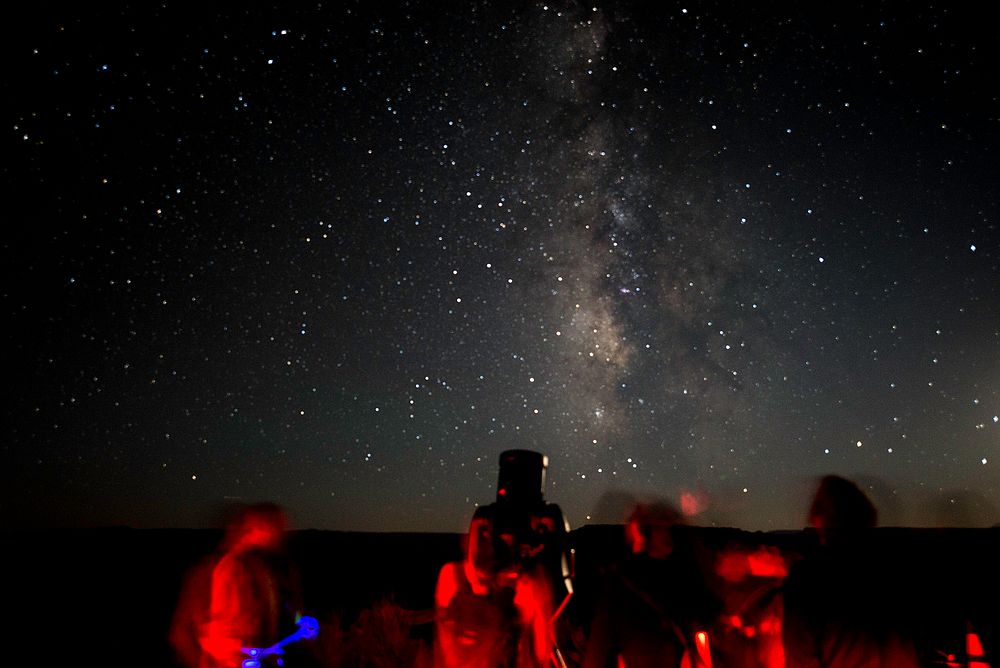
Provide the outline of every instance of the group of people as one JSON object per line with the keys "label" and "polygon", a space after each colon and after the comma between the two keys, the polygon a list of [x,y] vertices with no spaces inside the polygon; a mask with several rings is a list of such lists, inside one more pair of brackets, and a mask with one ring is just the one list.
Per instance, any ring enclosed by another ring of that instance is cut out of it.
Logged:
{"label": "group of people", "polygon": [[[709,668],[724,665],[801,668],[910,668],[919,665],[912,627],[900,592],[889,589],[864,540],[878,516],[867,496],[852,482],[832,475],[822,479],[808,516],[819,537],[817,549],[793,565],[769,600],[770,609],[778,611],[771,624],[742,630],[768,651],[738,659],[710,642],[732,617],[702,576],[697,560],[676,547],[680,517],[670,506],[655,504],[637,506],[625,526],[629,555],[602,570],[599,584],[574,601],[573,554],[569,547],[569,527],[559,507],[543,500],[547,457],[529,450],[502,452],[496,502],[479,508],[471,519],[464,559],[442,566],[435,591],[434,668]],[[247,507],[230,525],[221,551],[189,574],[170,637],[179,657],[190,668],[255,668],[283,655],[276,640],[310,638],[318,631],[312,618],[303,616],[297,576],[281,548],[285,516],[273,505]]]}

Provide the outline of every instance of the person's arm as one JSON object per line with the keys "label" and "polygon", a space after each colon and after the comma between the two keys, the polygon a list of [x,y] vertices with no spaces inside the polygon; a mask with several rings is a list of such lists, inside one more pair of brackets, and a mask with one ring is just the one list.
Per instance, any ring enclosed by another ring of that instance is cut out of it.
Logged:
{"label": "person's arm", "polygon": [[460,578],[464,577],[461,562],[453,562],[444,565],[439,572],[435,593],[435,610],[436,614],[435,629],[436,646],[435,651],[436,656],[435,665],[439,668],[457,668],[461,667],[460,632],[456,622],[448,612],[452,602],[458,594],[461,586]]}
{"label": "person's arm", "polygon": [[242,659],[243,638],[247,635],[253,622],[242,590],[247,584],[236,559],[224,557],[216,566],[212,574],[210,616],[200,639],[202,649],[219,664],[238,666]]}
{"label": "person's arm", "polygon": [[542,570],[534,570],[520,575],[516,585],[514,603],[523,626],[530,631],[531,651],[537,665],[548,666],[554,645],[554,633],[552,623],[552,618],[554,611],[552,587]]}
{"label": "person's arm", "polygon": [[582,668],[608,668],[614,658],[611,613],[611,602],[606,584],[597,601],[595,613],[590,625],[589,634],[584,650]]}
{"label": "person's arm", "polygon": [[802,585],[800,574],[793,571],[783,585],[782,641],[784,649],[786,668],[820,668],[819,641],[816,630],[809,620],[809,594]]}

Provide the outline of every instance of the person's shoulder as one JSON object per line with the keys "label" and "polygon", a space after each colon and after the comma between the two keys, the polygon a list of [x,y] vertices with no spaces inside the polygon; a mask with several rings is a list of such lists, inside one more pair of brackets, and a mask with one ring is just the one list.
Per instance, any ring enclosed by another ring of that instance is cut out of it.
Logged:
{"label": "person's shoulder", "polygon": [[465,578],[462,562],[455,561],[446,563],[441,567],[438,576],[435,592],[435,602],[438,607],[446,607],[459,593],[463,588],[465,582]]}
{"label": "person's shoulder", "polygon": [[794,562],[789,568],[788,573],[782,582],[782,588],[785,592],[794,591],[814,585],[824,577],[823,573],[827,570],[826,555],[818,552],[804,557]]}
{"label": "person's shoulder", "polygon": [[441,566],[438,577],[439,579],[458,580],[459,578],[464,577],[462,561],[451,561],[453,562],[448,562]]}

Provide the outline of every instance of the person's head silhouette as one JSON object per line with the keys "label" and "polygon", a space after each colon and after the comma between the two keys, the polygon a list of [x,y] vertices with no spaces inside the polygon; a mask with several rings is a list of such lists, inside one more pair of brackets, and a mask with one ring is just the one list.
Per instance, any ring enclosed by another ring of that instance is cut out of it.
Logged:
{"label": "person's head silhouette", "polygon": [[828,475],[821,479],[809,511],[809,522],[819,533],[821,541],[825,543],[861,530],[874,528],[877,523],[877,510],[865,494],[853,482],[835,475]]}

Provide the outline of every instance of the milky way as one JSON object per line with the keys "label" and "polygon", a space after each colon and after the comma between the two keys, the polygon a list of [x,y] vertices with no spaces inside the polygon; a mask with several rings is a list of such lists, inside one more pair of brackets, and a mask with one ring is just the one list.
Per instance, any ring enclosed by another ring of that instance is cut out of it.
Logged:
{"label": "milky way", "polygon": [[573,524],[617,521],[636,498],[697,499],[691,521],[762,529],[799,527],[813,476],[834,472],[859,480],[880,506],[885,524],[988,526],[1000,514],[1000,276],[998,272],[996,47],[974,9],[872,7],[868,9],[519,4],[513,8],[478,4],[450,13],[424,3],[386,12],[348,3],[330,7],[197,12],[183,7],[25,10],[12,51],[6,175],[14,190],[4,259],[16,277],[3,291],[14,398],[6,407],[4,522],[9,525],[211,525],[227,503],[265,499],[286,505],[298,526],[375,530],[462,530],[477,504],[493,500],[498,453],[507,448],[534,448],[550,456],[548,498],[562,505]]}

